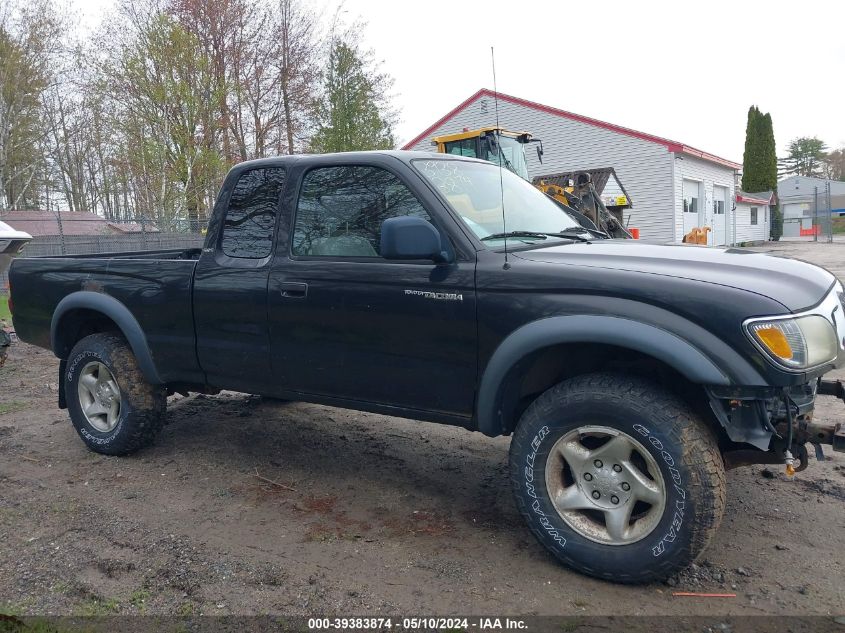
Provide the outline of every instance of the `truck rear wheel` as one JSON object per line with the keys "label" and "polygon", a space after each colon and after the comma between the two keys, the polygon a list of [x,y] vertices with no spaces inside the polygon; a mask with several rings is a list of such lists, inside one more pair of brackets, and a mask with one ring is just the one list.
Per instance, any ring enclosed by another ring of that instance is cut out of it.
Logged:
{"label": "truck rear wheel", "polygon": [[585,574],[616,582],[633,583],[660,580],[689,565],[702,553],[720,523],[725,503],[725,471],[714,435],[688,406],[671,393],[645,380],[621,374],[601,373],[580,376],[561,383],[541,395],[524,413],[513,436],[510,451],[511,478],[518,507],[537,539],[563,563]]}
{"label": "truck rear wheel", "polygon": [[109,455],[126,455],[150,444],[163,425],[166,406],[166,395],[163,387],[149,384],[145,379],[129,346],[120,334],[102,333],[85,337],[75,345],[67,361],[67,369],[63,378],[70,418],[80,437],[92,451]]}

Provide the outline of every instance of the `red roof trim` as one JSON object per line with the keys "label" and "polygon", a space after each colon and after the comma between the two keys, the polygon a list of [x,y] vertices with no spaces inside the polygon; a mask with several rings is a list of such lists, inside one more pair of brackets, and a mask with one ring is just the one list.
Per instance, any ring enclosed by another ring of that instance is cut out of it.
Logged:
{"label": "red roof trim", "polygon": [[770,205],[770,201],[765,200],[741,195],[736,195],[736,201],[741,203],[758,204],[766,206]]}
{"label": "red roof trim", "polygon": [[[741,165],[737,163],[677,142],[598,120],[516,97],[498,92],[498,99],[507,102],[527,107],[557,116],[599,127],[636,138],[665,146],[669,152],[685,154],[729,167],[733,169],[741,169]],[[428,136],[449,119],[466,109],[469,105],[482,96],[493,97],[495,93],[488,89],[481,89],[410,141],[403,145],[401,149],[408,149]]]}

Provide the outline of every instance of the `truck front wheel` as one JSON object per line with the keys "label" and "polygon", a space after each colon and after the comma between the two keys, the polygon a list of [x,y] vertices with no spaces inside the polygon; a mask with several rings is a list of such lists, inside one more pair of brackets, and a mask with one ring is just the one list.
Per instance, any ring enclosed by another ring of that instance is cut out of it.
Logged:
{"label": "truck front wheel", "polygon": [[585,574],[616,582],[633,583],[660,580],[689,565],[701,554],[720,523],[725,503],[725,472],[714,435],[687,404],[653,383],[623,374],[599,373],[580,376],[560,383],[537,398],[523,415],[512,439],[510,454],[511,477],[518,507],[537,539],[563,563]]}
{"label": "truck front wheel", "polygon": [[84,337],[74,347],[67,361],[67,368],[63,378],[69,413],[73,424],[85,444],[93,451],[109,455],[126,455],[150,444],[163,425],[166,406],[166,395],[163,387],[149,384],[145,379],[129,346],[119,334],[101,333]]}

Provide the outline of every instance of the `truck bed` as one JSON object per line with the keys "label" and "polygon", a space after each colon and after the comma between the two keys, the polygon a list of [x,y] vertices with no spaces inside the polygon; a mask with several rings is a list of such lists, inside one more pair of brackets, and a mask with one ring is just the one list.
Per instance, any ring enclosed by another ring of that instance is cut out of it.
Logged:
{"label": "truck bed", "polygon": [[88,291],[103,294],[115,299],[128,308],[141,327],[157,365],[162,368],[161,378],[166,381],[172,376],[194,376],[201,381],[202,377],[196,355],[192,294],[194,270],[201,251],[195,248],[29,258],[17,259],[10,269],[10,282],[14,288],[16,308],[13,317],[18,335],[23,339],[49,348],[52,317],[61,301],[73,293]]}

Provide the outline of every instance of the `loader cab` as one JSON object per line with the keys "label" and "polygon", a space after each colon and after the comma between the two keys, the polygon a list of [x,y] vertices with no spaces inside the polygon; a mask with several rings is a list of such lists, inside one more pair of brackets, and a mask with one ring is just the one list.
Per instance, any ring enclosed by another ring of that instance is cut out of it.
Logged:
{"label": "loader cab", "polygon": [[[539,142],[531,138],[531,134],[524,132],[513,132],[500,128],[490,127],[443,136],[435,137],[432,141],[437,148],[436,152],[482,159],[495,164],[500,164],[525,180],[530,182],[525,153],[525,145],[532,142]],[[538,146],[538,156],[541,156],[540,146]]]}

